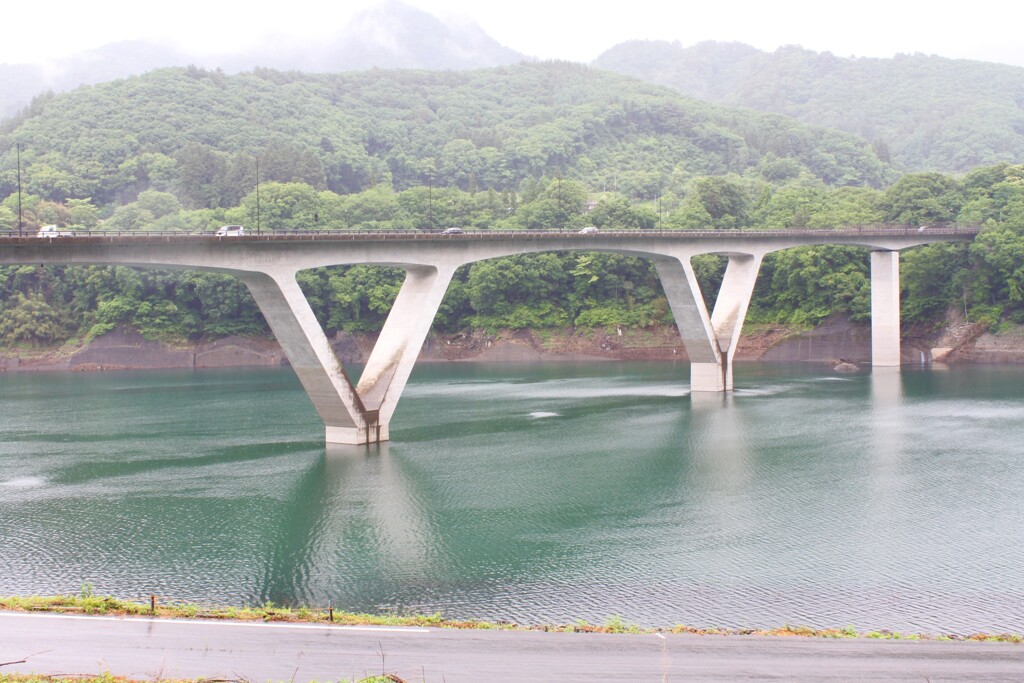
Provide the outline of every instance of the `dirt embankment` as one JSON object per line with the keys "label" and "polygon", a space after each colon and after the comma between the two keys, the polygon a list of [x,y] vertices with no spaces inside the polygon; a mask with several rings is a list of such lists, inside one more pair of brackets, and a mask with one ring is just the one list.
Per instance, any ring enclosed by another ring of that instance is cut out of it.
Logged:
{"label": "dirt embankment", "polygon": [[[688,360],[680,338],[673,325],[641,329],[508,331],[493,335],[478,331],[447,335],[430,335],[421,352],[421,361],[518,362],[630,360]],[[0,371],[94,371],[136,369],[277,366],[289,363],[274,339],[234,337],[188,346],[173,346],[145,339],[134,330],[120,329],[86,344],[46,350],[0,350]],[[835,317],[812,329],[803,331],[783,326],[747,326],[735,356],[740,361],[837,363],[842,360],[858,364],[871,360],[870,326]],[[904,329],[902,354],[906,363],[937,361],[955,363],[1024,363],[1024,333],[994,335],[961,320],[951,319],[943,330]],[[376,340],[372,335],[338,334],[331,343],[343,363],[358,363],[366,361]]]}
{"label": "dirt embankment", "polygon": [[0,371],[46,371],[53,370],[76,371],[99,371],[112,370],[285,365],[287,361],[278,344],[272,339],[232,337],[190,346],[174,346],[146,339],[134,330],[120,328],[85,345],[67,345],[61,348],[38,351],[30,350],[0,350]]}

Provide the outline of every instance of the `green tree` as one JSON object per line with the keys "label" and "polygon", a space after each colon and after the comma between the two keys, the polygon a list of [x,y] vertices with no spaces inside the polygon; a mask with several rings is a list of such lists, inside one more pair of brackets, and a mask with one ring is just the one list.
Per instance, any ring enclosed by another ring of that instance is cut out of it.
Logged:
{"label": "green tree", "polygon": [[342,212],[346,225],[353,228],[362,229],[409,227],[395,193],[390,188],[380,185],[355,195],[348,196]]}
{"label": "green tree", "polygon": [[907,174],[885,192],[882,201],[882,207],[887,221],[905,224],[926,224],[934,222],[951,222],[956,218],[963,200],[962,190],[957,180],[935,173]]}
{"label": "green tree", "polygon": [[333,329],[341,329],[351,332],[377,331],[381,328],[404,280],[404,271],[397,268],[380,267],[365,265],[347,267],[329,277],[329,285],[333,293],[333,304],[328,326]]}
{"label": "green tree", "polygon": [[601,199],[588,215],[589,220],[597,227],[604,229],[651,229],[656,227],[658,218],[655,212],[648,207],[634,206],[624,197],[606,198]]}
{"label": "green tree", "polygon": [[208,146],[197,143],[188,143],[177,153],[176,160],[178,172],[177,193],[187,208],[212,208],[221,206],[221,191],[227,168],[225,155]]}
{"label": "green tree", "polygon": [[179,213],[182,209],[181,204],[173,194],[152,190],[148,190],[140,193],[136,202],[139,208],[144,211],[148,211],[154,218],[158,218]]}
{"label": "green tree", "polygon": [[746,223],[749,201],[744,186],[737,176],[705,176],[694,179],[690,184],[686,196],[702,208],[710,217],[714,228],[733,228],[740,227]]}
{"label": "green tree", "polygon": [[112,229],[123,231],[152,230],[155,219],[154,215],[149,211],[145,209],[137,203],[130,204],[118,207],[107,221],[106,226]]}
{"label": "green tree", "polygon": [[92,203],[91,198],[83,199],[69,199],[66,203],[68,213],[68,217],[70,224],[89,229],[95,228],[99,223],[99,210]]}
{"label": "green tree", "polygon": [[567,229],[579,225],[583,218],[586,207],[587,189],[579,182],[557,178],[548,182],[544,188],[534,200],[520,205],[516,221],[525,229]]}
{"label": "green tree", "polygon": [[951,305],[959,304],[964,305],[968,297],[969,272],[968,247],[962,243],[939,243],[901,251],[900,256],[900,278],[905,294],[902,298],[901,312],[903,320],[910,322],[923,322],[940,318]]}
{"label": "green tree", "polygon": [[555,302],[561,298],[564,303],[564,292],[569,280],[567,270],[560,255],[552,253],[502,258],[479,262],[471,266],[468,280],[469,300],[476,313],[475,321],[482,326],[489,328],[503,327],[520,328],[533,326],[544,327],[567,324],[570,320],[563,306]]}
{"label": "green tree", "polygon": [[[259,193],[259,203],[260,225],[262,230],[283,231],[308,230],[315,229],[319,221],[319,196],[315,189],[303,183],[290,183],[269,182],[261,185]],[[245,225],[255,228],[257,221],[257,198],[255,190],[242,200],[242,207],[245,213]]]}
{"label": "green tree", "polygon": [[816,324],[833,313],[847,313],[852,320],[864,321],[870,318],[870,278],[867,252],[861,248],[841,246],[816,246],[792,248],[770,254],[765,258],[762,274],[752,302],[750,320],[768,320],[801,324]]}
{"label": "green tree", "polygon": [[312,147],[281,140],[274,140],[267,146],[266,150],[261,156],[261,180],[282,183],[296,183],[308,185],[317,190],[326,189],[324,166],[317,153]]}
{"label": "green tree", "polygon": [[41,294],[26,295],[18,292],[11,301],[0,310],[0,339],[9,344],[28,344],[37,346],[65,340],[68,333],[68,326],[66,318],[60,310],[46,302]]}

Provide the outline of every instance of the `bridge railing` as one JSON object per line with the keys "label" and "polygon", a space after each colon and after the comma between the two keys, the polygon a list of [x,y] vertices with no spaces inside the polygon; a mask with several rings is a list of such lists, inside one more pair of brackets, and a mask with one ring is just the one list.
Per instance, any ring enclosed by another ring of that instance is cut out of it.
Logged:
{"label": "bridge railing", "polygon": [[765,230],[761,229],[697,230],[638,229],[626,230],[603,230],[587,233],[566,229],[524,230],[505,230],[465,229],[459,233],[447,234],[437,230],[414,229],[266,231],[248,233],[243,236],[216,236],[213,232],[97,229],[88,230],[64,229],[73,234],[37,236],[34,232],[0,231],[0,240],[13,240],[35,242],[50,242],[81,238],[86,238],[90,241],[109,239],[156,239],[170,241],[201,239],[223,241],[354,240],[378,239],[415,240],[503,239],[512,237],[541,239],[548,238],[572,238],[586,241],[603,237],[709,238],[720,239],[783,236],[833,236],[837,235],[900,236],[925,234],[974,236],[982,229],[978,225],[950,224],[917,226],[884,224],[860,224],[834,228]]}

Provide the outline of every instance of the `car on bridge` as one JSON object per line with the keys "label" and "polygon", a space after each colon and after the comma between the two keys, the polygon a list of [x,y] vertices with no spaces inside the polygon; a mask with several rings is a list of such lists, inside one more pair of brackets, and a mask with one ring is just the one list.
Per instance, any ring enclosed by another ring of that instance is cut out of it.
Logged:
{"label": "car on bridge", "polygon": [[577,232],[580,234],[595,234],[599,232],[598,228],[595,226],[585,226]]}
{"label": "car on bridge", "polygon": [[458,227],[451,227],[446,229],[441,232],[442,235],[446,235],[463,234],[464,230]]}
{"label": "car on bridge", "polygon": [[221,237],[240,236],[244,236],[244,226],[240,225],[224,225],[215,232],[215,236]]}
{"label": "car on bridge", "polygon": [[75,233],[69,230],[63,230],[54,225],[47,225],[39,228],[35,236],[41,238],[66,237],[73,237]]}

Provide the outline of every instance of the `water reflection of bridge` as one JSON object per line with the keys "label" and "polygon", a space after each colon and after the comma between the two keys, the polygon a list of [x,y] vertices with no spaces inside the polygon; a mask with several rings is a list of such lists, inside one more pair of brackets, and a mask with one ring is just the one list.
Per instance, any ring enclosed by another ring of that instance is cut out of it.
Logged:
{"label": "water reflection of bridge", "polygon": [[[98,233],[59,238],[11,237],[0,239],[0,264],[96,264],[207,270],[235,275],[247,285],[324,422],[327,442],[353,444],[387,441],[389,422],[454,272],[462,265],[503,256],[552,251],[601,251],[636,256],[653,261],[691,361],[691,390],[695,392],[727,392],[733,387],[732,362],[760,265],[766,254],[791,247],[828,244],[859,246],[871,249],[872,361],[876,367],[900,365],[899,288],[899,250],[929,243],[972,239],[978,228],[870,226],[838,230],[688,232],[684,231],[627,231],[590,234],[552,231],[469,232],[455,235],[406,231],[267,234],[220,238],[207,235],[155,234],[116,235]],[[357,386],[351,382],[298,285],[295,274],[310,268],[356,264],[374,264],[404,268],[407,275]],[[713,309],[708,312],[690,259],[703,254],[725,255],[729,262]]]}

